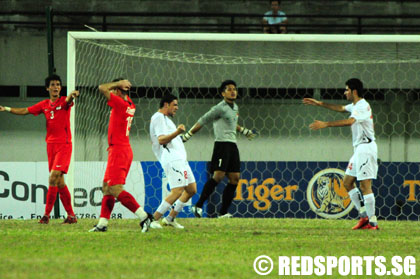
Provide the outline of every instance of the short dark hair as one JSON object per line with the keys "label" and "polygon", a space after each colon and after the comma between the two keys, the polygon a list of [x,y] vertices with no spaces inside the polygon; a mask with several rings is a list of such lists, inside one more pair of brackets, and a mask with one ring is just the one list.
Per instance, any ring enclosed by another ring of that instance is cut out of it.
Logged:
{"label": "short dark hair", "polygon": [[362,81],[356,78],[352,78],[348,80],[347,80],[345,84],[351,91],[356,90],[359,97],[363,97],[364,94],[363,89],[363,85]]}
{"label": "short dark hair", "polygon": [[160,104],[160,108],[163,108],[164,107],[164,103],[168,103],[168,105],[173,101],[178,99],[175,95],[168,93],[169,94],[165,94],[161,99]]}
{"label": "short dark hair", "polygon": [[56,80],[60,82],[60,86],[62,83],[60,76],[56,75],[57,74],[53,74],[49,76],[45,79],[45,86],[47,89],[50,85],[50,82]]}
{"label": "short dark hair", "polygon": [[278,2],[279,6],[281,3],[281,1],[280,0],[270,0],[269,2],[271,6],[272,2],[276,1],[274,2]]}
{"label": "short dark hair", "polygon": [[236,88],[237,86],[235,82],[236,81],[231,80],[226,80],[222,82],[219,89],[220,93],[224,92],[226,88],[227,85],[234,85]]}

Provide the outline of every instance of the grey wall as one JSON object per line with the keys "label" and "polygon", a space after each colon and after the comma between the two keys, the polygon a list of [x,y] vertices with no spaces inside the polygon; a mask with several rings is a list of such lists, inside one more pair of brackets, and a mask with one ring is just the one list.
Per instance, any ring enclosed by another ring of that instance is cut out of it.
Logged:
{"label": "grey wall", "polygon": [[[76,0],[72,1],[60,0],[40,0],[35,2],[30,0],[3,0],[2,3],[3,10],[16,10],[37,11],[41,10],[43,6],[52,6],[54,10],[65,11],[118,11],[153,12],[201,12],[260,13],[269,9],[269,1],[263,0],[230,0],[226,1],[218,0],[183,0],[167,1],[145,0],[106,0],[96,1]],[[391,15],[420,13],[417,1],[397,0],[392,1],[366,0],[355,1],[335,0],[281,0],[281,9],[289,14],[340,14],[344,15],[355,14],[380,14]]]}
{"label": "grey wall", "polygon": [[[176,12],[229,13],[262,14],[269,10],[269,0],[232,0],[228,1],[216,0],[181,0],[173,1],[145,0],[107,0],[95,1],[77,0],[73,1],[61,0],[48,1],[44,0],[39,1],[25,0],[3,0],[1,3],[3,11],[43,11],[46,6],[50,6],[56,11],[105,12]],[[365,0],[360,1],[328,0],[282,0],[281,9],[288,15],[290,24],[305,24],[309,26],[296,29],[290,32],[306,32],[317,33],[315,29],[308,28],[315,23],[333,26],[338,23],[352,25],[358,24],[357,18],[304,18],[292,17],[292,15],[395,15],[409,14],[413,15],[420,14],[420,2],[412,0],[379,1]],[[230,24],[230,18],[211,17],[191,18],[167,17],[165,23],[174,23]],[[365,19],[363,24],[386,24],[397,25],[420,24],[420,19],[394,19],[385,18],[381,19]],[[122,17],[107,18],[107,22],[128,22],[136,24],[149,23],[162,23],[162,18],[146,17],[136,17],[132,18]],[[85,16],[81,17],[67,16],[65,17],[56,17],[55,20],[64,23],[70,22],[81,23],[76,28],[83,28],[83,24],[101,22],[102,18]],[[235,23],[244,24],[261,24],[261,17],[250,17],[246,18],[237,18]],[[24,16],[5,16],[4,20],[17,20],[40,21],[45,17]],[[353,33],[358,32],[356,28],[344,31],[336,31],[344,28],[324,29],[324,32],[340,33],[345,32]],[[395,33],[399,30],[387,29],[368,29],[363,32]],[[0,29],[15,31],[22,28],[10,25],[0,25]],[[154,27],[142,27],[138,28],[149,28],[141,30],[149,31]],[[417,32],[413,27],[411,33]],[[242,32],[250,32],[245,28]],[[257,32],[258,28],[251,32]]]}
{"label": "grey wall", "polygon": [[[45,34],[31,33],[27,32],[10,34],[9,32],[0,33],[0,72],[1,70],[0,81],[0,85],[18,85],[22,86],[33,85],[44,85],[43,81],[48,74],[47,40]],[[64,84],[66,84],[67,47],[67,37],[63,34],[54,38],[54,54],[55,65],[57,72],[63,79]]]}

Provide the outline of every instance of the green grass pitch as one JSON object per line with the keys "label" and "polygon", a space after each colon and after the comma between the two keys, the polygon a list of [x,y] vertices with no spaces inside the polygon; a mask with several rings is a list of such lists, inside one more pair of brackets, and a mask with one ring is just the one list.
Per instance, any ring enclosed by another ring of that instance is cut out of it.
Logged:
{"label": "green grass pitch", "polygon": [[208,278],[326,278],[332,279],[351,278],[365,279],[370,278],[420,278],[419,269],[416,276],[338,276],[279,276],[275,263],[272,274],[265,276],[257,275],[252,267],[256,256],[266,255],[275,260],[280,256],[379,256],[385,256],[388,261],[395,255],[416,257],[416,266],[420,266],[420,226],[418,222],[398,221],[379,221],[380,231],[350,230],[356,221],[312,219],[247,219],[243,218],[221,219],[191,219],[178,219],[187,229],[179,230],[169,227],[142,234],[136,220],[110,220],[108,233],[87,233],[97,220],[84,219],[73,225],[61,225],[62,220],[53,220],[47,225],[39,225],[36,220],[24,221],[0,220],[0,279],[15,278],[21,279],[30,278],[70,278],[165,278],[195,279]]}

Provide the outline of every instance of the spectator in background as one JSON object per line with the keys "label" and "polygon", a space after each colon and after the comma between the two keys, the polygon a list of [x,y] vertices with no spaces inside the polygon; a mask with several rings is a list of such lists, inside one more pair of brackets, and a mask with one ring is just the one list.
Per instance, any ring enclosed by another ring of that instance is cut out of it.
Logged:
{"label": "spectator in background", "polygon": [[264,33],[269,34],[267,33],[276,34],[283,34],[287,32],[286,26],[287,22],[287,18],[285,13],[279,10],[280,6],[280,1],[276,0],[272,0],[270,1],[271,7],[271,11],[269,11],[264,14],[263,21],[264,26],[263,29]]}

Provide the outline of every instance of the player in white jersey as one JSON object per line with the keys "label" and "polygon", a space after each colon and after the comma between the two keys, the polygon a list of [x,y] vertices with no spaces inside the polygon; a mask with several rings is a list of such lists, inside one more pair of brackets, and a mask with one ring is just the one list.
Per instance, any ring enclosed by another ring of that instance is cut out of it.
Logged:
{"label": "player in white jersey", "polygon": [[[335,111],[352,113],[348,119],[327,122],[316,120],[308,127],[315,130],[331,127],[351,126],[354,151],[354,153],[349,162],[344,179],[344,185],[352,201],[359,212],[360,218],[358,224],[352,229],[369,229],[378,230],[377,219],[375,213],[375,198],[372,189],[372,179],[376,179],[378,170],[377,159],[377,146],[375,140],[373,118],[372,111],[369,104],[363,97],[363,84],[359,79],[353,78],[346,81],[346,89],[344,93],[348,101],[353,102],[347,106],[333,104],[329,104],[310,98],[304,98],[303,103],[309,105],[320,106]],[[356,180],[360,182],[360,188],[363,194],[363,201],[360,192],[355,185]]]}
{"label": "player in white jersey", "polygon": [[161,228],[158,221],[172,206],[176,201],[176,205],[167,217],[162,220],[163,224],[172,226],[179,229],[185,228],[176,222],[175,218],[187,202],[196,192],[196,184],[194,176],[188,162],[185,148],[180,135],[185,132],[185,126],[181,123],[177,128],[170,118],[175,115],[178,109],[178,102],[177,97],[171,94],[168,94],[162,97],[159,110],[152,116],[150,126],[150,135],[152,142],[152,149],[156,157],[159,161],[167,177],[171,191],[169,195],[164,199],[154,214],[155,221],[149,226],[152,228]]}

